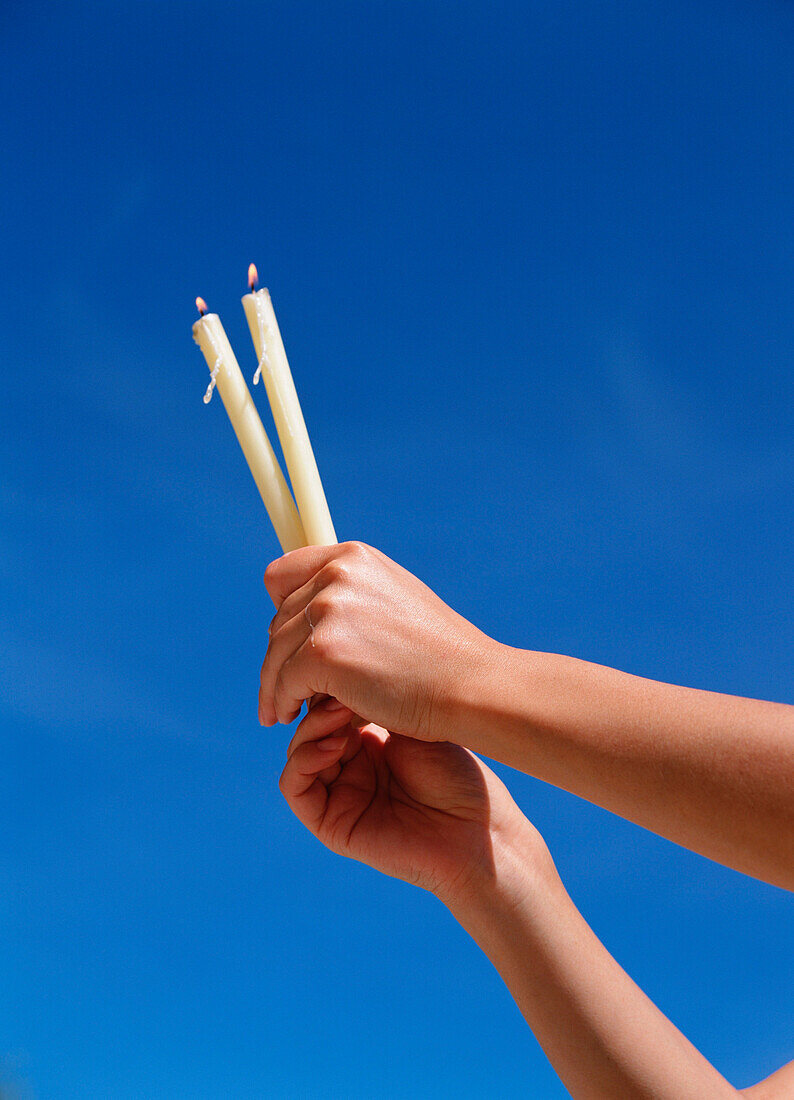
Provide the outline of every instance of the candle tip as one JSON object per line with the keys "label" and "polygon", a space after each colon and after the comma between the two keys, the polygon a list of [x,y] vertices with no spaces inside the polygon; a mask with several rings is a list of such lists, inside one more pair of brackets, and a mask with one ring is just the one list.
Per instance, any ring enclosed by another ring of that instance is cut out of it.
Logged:
{"label": "candle tip", "polygon": [[202,317],[206,314],[208,308],[206,303],[203,298],[197,296],[195,303],[197,308],[199,312]]}
{"label": "candle tip", "polygon": [[248,282],[249,288],[253,293],[258,281],[258,274],[256,266],[251,262],[248,269]]}

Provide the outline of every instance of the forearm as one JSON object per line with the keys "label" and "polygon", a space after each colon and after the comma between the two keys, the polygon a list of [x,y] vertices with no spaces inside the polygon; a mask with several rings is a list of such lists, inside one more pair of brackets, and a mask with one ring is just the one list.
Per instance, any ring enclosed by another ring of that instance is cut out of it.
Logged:
{"label": "forearm", "polygon": [[523,851],[520,843],[495,852],[492,879],[448,907],[482,948],[501,975],[545,1053],[575,1100],[602,1100],[619,1096],[631,1100],[707,1100],[736,1097],[737,1093],[639,989],[604,948],[573,905],[549,860],[537,859],[537,844],[529,839]]}
{"label": "forearm", "polygon": [[794,883],[794,707],[694,690],[648,680],[568,657],[522,651],[500,646],[490,649],[478,673],[477,697],[464,702],[458,721],[468,747],[585,798],[685,846],[742,871],[791,889]]}

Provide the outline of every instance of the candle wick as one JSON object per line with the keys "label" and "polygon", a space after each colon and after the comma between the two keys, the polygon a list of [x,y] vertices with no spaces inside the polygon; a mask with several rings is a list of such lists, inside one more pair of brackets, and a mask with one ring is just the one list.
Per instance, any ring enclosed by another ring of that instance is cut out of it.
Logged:
{"label": "candle wick", "polygon": [[219,356],[216,360],[210,375],[210,382],[204,395],[203,400],[205,404],[209,403],[211,399],[213,391],[216,385],[217,379],[221,364],[221,360]]}

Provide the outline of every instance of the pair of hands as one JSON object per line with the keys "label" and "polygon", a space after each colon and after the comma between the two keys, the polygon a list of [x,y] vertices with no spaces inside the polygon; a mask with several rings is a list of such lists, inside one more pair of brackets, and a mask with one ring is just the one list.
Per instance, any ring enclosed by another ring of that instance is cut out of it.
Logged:
{"label": "pair of hands", "polygon": [[495,643],[454,612],[416,578],[376,550],[357,542],[338,546],[302,548],[274,561],[267,569],[264,583],[277,608],[261,676],[259,715],[261,724],[289,723],[298,715],[304,700],[322,696],[298,726],[279,785],[293,812],[328,848],[424,888],[451,905],[494,877],[495,852],[517,832],[533,831],[496,775],[456,740],[467,696],[477,692],[477,678],[494,655]]}
{"label": "pair of hands", "polygon": [[[305,698],[314,702],[291,742],[280,786],[295,814],[328,848],[435,892],[489,955],[567,1088],[575,1097],[727,1097],[739,1095],[635,986],[595,937],[564,890],[544,843],[513,802],[504,785],[467,747],[475,747],[705,854],[783,886],[791,883],[791,791],[794,708],[673,687],[559,656],[526,653],[497,645],[458,616],[416,579],[370,547],[349,545],[298,549],[270,565],[264,581],[277,607],[261,678],[260,719],[266,725],[295,719]],[[790,1096],[794,1063],[746,1094]]]}

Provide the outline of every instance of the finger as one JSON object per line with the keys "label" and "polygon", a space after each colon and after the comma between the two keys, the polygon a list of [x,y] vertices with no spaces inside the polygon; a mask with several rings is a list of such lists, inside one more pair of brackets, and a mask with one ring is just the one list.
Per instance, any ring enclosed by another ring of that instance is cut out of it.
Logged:
{"label": "finger", "polygon": [[349,724],[352,716],[351,710],[341,704],[335,699],[330,699],[314,707],[300,722],[287,748],[288,758],[304,743],[320,739],[329,735]]}
{"label": "finger", "polygon": [[[282,664],[277,674],[273,690],[272,701],[277,720],[283,724],[288,724],[296,718],[304,701],[319,692],[328,694],[324,684],[324,677],[312,639],[307,637],[304,641]],[[298,620],[304,617],[299,615]]]}
{"label": "finger", "polygon": [[323,770],[319,775],[319,779],[327,786],[333,783],[339,776],[342,767],[358,753],[361,741],[359,733],[350,725],[351,711],[333,699],[328,699],[321,707],[318,713],[312,715],[311,721],[307,721],[310,715],[306,716],[299,725],[287,749],[288,757],[292,755],[301,744],[326,738],[334,734],[347,736],[347,745],[339,761]]}
{"label": "finger", "polygon": [[284,598],[270,625],[270,631],[271,635],[277,632],[283,624],[300,612],[305,612],[306,607],[310,605],[315,596],[333,579],[326,572],[326,568],[322,566],[307,582]]}
{"label": "finger", "polygon": [[270,563],[265,571],[264,580],[265,586],[276,607],[280,607],[285,598],[308,581],[329,561],[339,554],[342,548],[337,545],[319,547],[317,546],[302,547],[286,554]]}
{"label": "finger", "polygon": [[311,628],[306,616],[302,613],[295,616],[285,624],[271,637],[260,674],[259,711],[260,722],[265,725],[272,725],[277,719],[274,699],[276,682],[284,664],[311,635]]}
{"label": "finger", "polygon": [[280,778],[279,787],[288,804],[299,820],[313,832],[317,832],[322,822],[328,799],[327,788],[319,777],[324,770],[338,761],[346,747],[347,737],[343,735],[304,744],[289,758]]}

